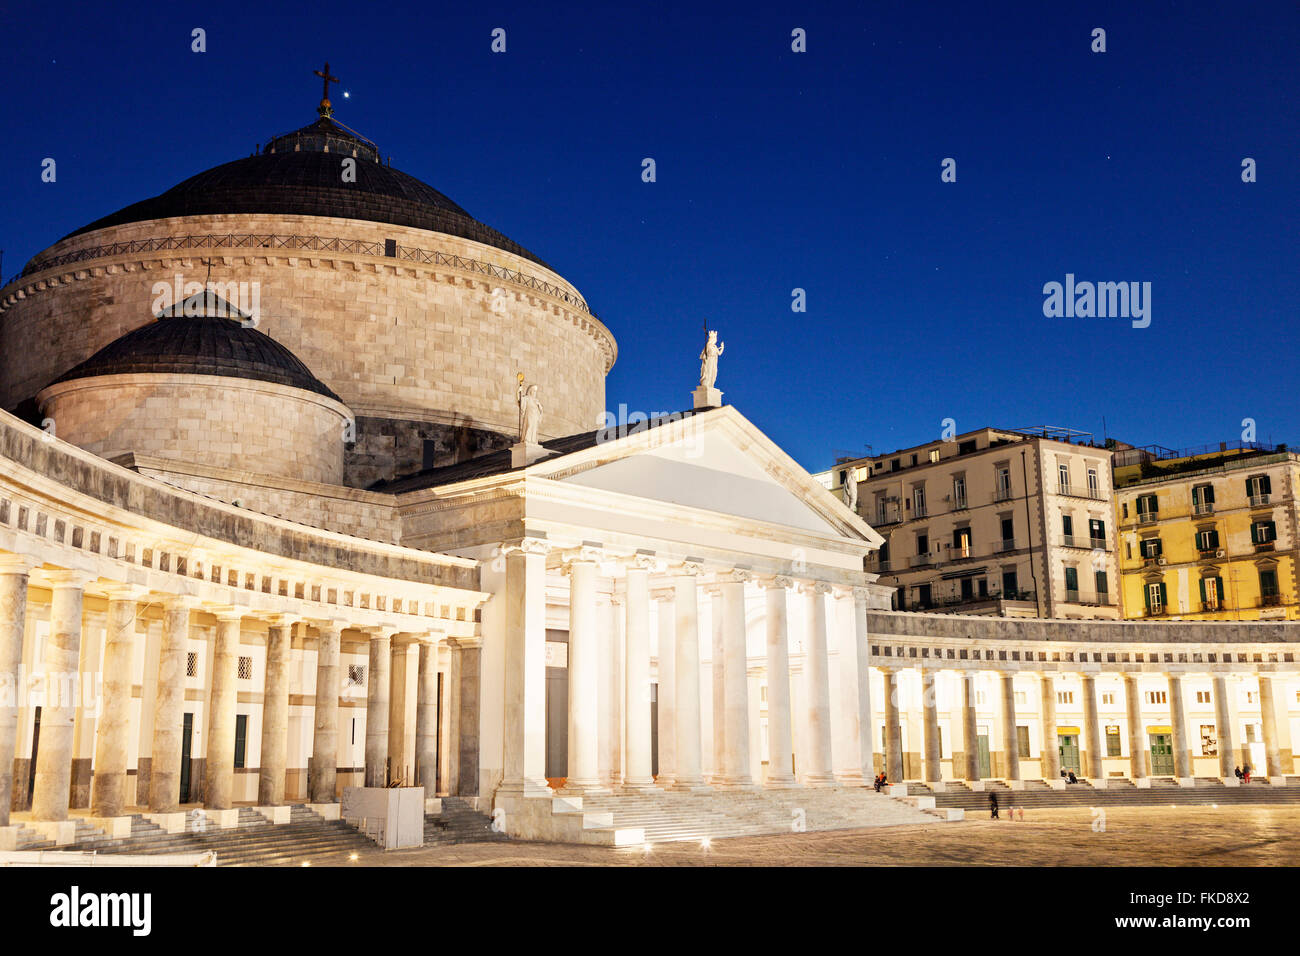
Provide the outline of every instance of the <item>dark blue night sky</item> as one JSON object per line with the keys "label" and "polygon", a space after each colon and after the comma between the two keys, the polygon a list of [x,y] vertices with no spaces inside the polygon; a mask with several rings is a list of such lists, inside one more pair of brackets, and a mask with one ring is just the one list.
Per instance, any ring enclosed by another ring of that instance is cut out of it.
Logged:
{"label": "dark blue night sky", "polygon": [[[689,407],[705,317],[727,344],[718,384],[737,407],[810,470],[828,466],[835,451],[887,450],[936,438],[946,417],[959,428],[1063,424],[1129,441],[1175,447],[1240,438],[1242,418],[1255,418],[1262,441],[1300,438],[1297,234],[1300,205],[1300,7],[1296,3],[766,4],[377,4],[321,0],[278,14],[271,3],[7,5],[0,35],[6,149],[0,155],[0,242],[5,277],[66,232],[313,120],[321,87],[311,71],[327,59],[349,97],[335,93],[336,118],[376,141],[397,167],[426,181],[551,264],[582,291],[619,340],[621,356],[608,381],[607,404],[650,412]],[[1080,280],[1151,282],[1151,326],[1140,330],[1123,318],[1044,318],[1042,285],[1070,273]],[[42,158],[58,160],[58,183],[40,182]],[[507,30],[507,53],[490,53],[492,28]],[[207,53],[190,52],[192,28],[207,30]],[[1107,53],[1090,52],[1092,28],[1106,29]],[[939,181],[944,157],[957,160],[957,183]],[[1242,183],[1242,158],[1257,160],[1258,182]],[[656,159],[657,183],[641,182],[642,158]],[[807,53],[791,52],[793,28],[807,30]],[[793,288],[806,289],[807,313],[790,311]]]}

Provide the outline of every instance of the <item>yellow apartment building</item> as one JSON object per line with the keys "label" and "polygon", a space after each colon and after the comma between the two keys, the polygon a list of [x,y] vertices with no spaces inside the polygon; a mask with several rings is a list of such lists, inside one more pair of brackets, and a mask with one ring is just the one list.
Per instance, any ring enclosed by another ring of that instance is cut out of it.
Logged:
{"label": "yellow apartment building", "polygon": [[1139,450],[1117,453],[1114,462],[1115,505],[1122,601],[1125,618],[1232,620],[1280,620],[1300,617],[1296,578],[1297,536],[1297,490],[1300,485],[1300,455],[1278,447],[1245,446],[1230,448],[1224,445],[1191,453]]}

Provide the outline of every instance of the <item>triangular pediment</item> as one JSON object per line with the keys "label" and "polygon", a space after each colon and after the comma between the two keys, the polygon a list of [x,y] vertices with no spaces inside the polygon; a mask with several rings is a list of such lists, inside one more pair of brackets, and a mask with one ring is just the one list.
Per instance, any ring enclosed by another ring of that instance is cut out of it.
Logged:
{"label": "triangular pediment", "polygon": [[732,407],[726,407],[620,437],[616,435],[596,447],[531,466],[530,473],[573,485],[745,519],[785,526],[818,535],[847,536],[880,544],[878,535]]}

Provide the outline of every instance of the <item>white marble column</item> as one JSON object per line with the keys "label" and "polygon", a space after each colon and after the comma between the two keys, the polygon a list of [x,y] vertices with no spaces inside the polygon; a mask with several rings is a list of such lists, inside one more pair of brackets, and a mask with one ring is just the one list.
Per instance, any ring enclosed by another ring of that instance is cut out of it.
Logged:
{"label": "white marble column", "polygon": [[1266,756],[1266,773],[1271,783],[1283,783],[1288,769],[1293,763],[1287,702],[1283,693],[1279,693],[1276,678],[1271,674],[1259,674],[1258,680],[1261,720]]}
{"label": "white marble column", "polygon": [[981,781],[977,719],[977,690],[976,686],[977,672],[964,670],[961,674],[962,694],[962,722],[965,763],[965,778],[969,781]]}
{"label": "white marble column", "polygon": [[386,788],[392,778],[389,772],[389,731],[392,670],[392,632],[376,630],[369,635],[364,780],[366,787]]}
{"label": "white marble column", "polygon": [[1097,695],[1095,674],[1081,674],[1081,691],[1083,696],[1085,745],[1087,753],[1087,762],[1085,768],[1086,775],[1093,780],[1104,780],[1106,776],[1104,769],[1105,743],[1102,738]]}
{"label": "white marble column", "polygon": [[157,813],[175,812],[179,809],[184,709],[190,615],[193,603],[190,598],[171,597],[163,600],[164,619],[158,666],[157,691],[155,697],[148,805],[150,810]]}
{"label": "white marble column", "polygon": [[45,699],[42,706],[41,733],[32,799],[32,818],[38,821],[63,821],[68,819],[74,737],[74,719],[80,682],[78,672],[82,631],[83,588],[88,578],[86,574],[70,571],[56,571],[47,575],[52,591],[49,634],[43,654]]}
{"label": "white marble column", "polygon": [[1168,674],[1168,692],[1173,742],[1174,772],[1177,778],[1184,780],[1193,778],[1193,768],[1181,676],[1174,674]]}
{"label": "white marble column", "polygon": [[927,783],[942,782],[941,757],[941,745],[937,709],[937,674],[933,669],[923,669],[922,675],[923,730],[924,744],[924,778]]}
{"label": "white marble column", "polygon": [[651,763],[650,651],[649,616],[649,575],[655,564],[653,555],[639,553],[626,569],[625,626],[626,653],[625,674],[626,750],[626,776],[623,788],[634,791],[651,789],[654,784]]}
{"label": "white marble column", "polygon": [[318,622],[317,666],[315,696],[313,744],[309,773],[309,794],[311,803],[322,804],[336,802],[338,752],[341,634],[346,625],[342,620]]}
{"label": "white marble column", "polygon": [[424,787],[426,798],[433,798],[437,794],[438,751],[438,656],[439,652],[437,643],[432,638],[421,641],[419,646],[417,711],[416,720],[417,766],[417,785]]}
{"label": "white marble column", "polygon": [[604,790],[599,772],[598,681],[599,677],[597,644],[600,639],[597,611],[596,578],[600,554],[596,549],[582,548],[569,562],[566,569],[571,579],[570,597],[568,763],[565,792],[577,794]]}
{"label": "white marble column", "polygon": [[746,585],[753,577],[747,570],[738,569],[720,578],[723,617],[722,626],[724,661],[725,704],[724,709],[725,742],[722,780],[725,787],[731,789],[748,789],[754,786],[750,765],[750,753],[746,604]]}
{"label": "white marble column", "polygon": [[545,661],[546,622],[546,556],[551,547],[545,540],[525,537],[516,543],[501,546],[506,558],[506,635],[504,687],[505,705],[504,774],[499,792],[509,796],[549,796],[551,791],[546,782],[546,684]]}
{"label": "white marble column", "polygon": [[386,742],[387,746],[386,756],[388,784],[396,783],[404,787],[414,786],[414,769],[416,758],[415,723],[417,712],[418,682],[418,648],[408,634],[392,638],[390,650],[390,687]]}
{"label": "white marble column", "polygon": [[676,767],[673,789],[679,791],[706,790],[702,769],[701,707],[697,577],[702,569],[699,563],[687,562],[674,570],[675,657],[674,662],[676,683],[675,710]]}
{"label": "white marble column", "polygon": [[104,653],[101,714],[97,724],[91,809],[94,816],[107,818],[121,816],[125,813],[128,752],[130,746],[132,671],[138,609],[137,601],[144,595],[145,589],[127,585],[115,585],[108,588],[108,622]]}
{"label": "white marble column", "polygon": [[845,603],[849,618],[847,625],[843,620],[844,615],[837,614],[838,630],[839,668],[845,748],[845,754],[837,755],[840,765],[835,775],[842,785],[866,786],[874,777],[874,748],[869,676],[870,650],[866,615],[868,599],[865,588],[853,588],[836,604]]}
{"label": "white marble column", "polygon": [[1017,781],[1021,779],[1020,758],[1014,683],[1015,673],[1010,671],[1000,673],[1002,732],[1006,780]]}
{"label": "white marble column", "polygon": [[790,578],[778,576],[764,582],[766,593],[766,636],[768,704],[769,764],[764,786],[780,790],[798,785],[793,771],[793,740],[791,720],[791,686],[788,639],[788,591],[793,583]]}
{"label": "white marble column", "polygon": [[826,597],[830,590],[829,586],[819,581],[805,585],[802,589],[807,599],[807,623],[805,660],[808,694],[807,719],[809,750],[802,781],[806,786],[829,786],[834,785],[831,720]]}
{"label": "white marble column", "polygon": [[1145,779],[1148,775],[1148,755],[1142,723],[1140,690],[1137,675],[1125,673],[1123,677],[1126,700],[1126,718],[1130,756],[1130,772],[1132,780]]}
{"label": "white marble column", "polygon": [[666,588],[654,592],[653,597],[656,602],[658,655],[657,660],[658,681],[657,686],[657,766],[656,785],[664,789],[672,787],[676,771],[676,746],[675,711],[676,680],[674,664],[675,652],[675,630],[674,589]]}
{"label": "white marble column", "polygon": [[278,806],[283,804],[286,786],[290,682],[289,662],[295,618],[277,614],[271,621],[268,628],[267,653],[264,687],[259,770],[258,803],[264,806]]}
{"label": "white marble column", "polygon": [[36,565],[35,559],[22,555],[7,553],[0,555],[0,827],[8,826],[13,796],[13,771],[17,742],[18,716],[25,691],[22,678],[22,662],[27,606],[27,590],[30,570]]}
{"label": "white marble column", "polygon": [[217,810],[231,809],[233,802],[235,729],[238,695],[237,672],[242,618],[244,611],[238,609],[216,613],[217,626],[212,665],[209,730],[204,765],[205,807]]}
{"label": "white marble column", "polygon": [[1060,778],[1060,759],[1056,712],[1056,691],[1053,674],[1039,674],[1041,709],[1041,750],[1040,761],[1043,780],[1056,780]]}
{"label": "white marble column", "polygon": [[884,681],[884,705],[886,748],[884,765],[887,781],[891,784],[901,784],[904,778],[904,757],[902,747],[902,728],[900,710],[900,696],[901,692],[899,674],[897,670],[892,668],[881,668]]}
{"label": "white marble column", "polygon": [[1213,675],[1217,741],[1220,775],[1223,779],[1236,781],[1235,772],[1236,766],[1234,748],[1235,730],[1229,686],[1226,674],[1220,672]]}
{"label": "white marble column", "polygon": [[710,583],[702,587],[702,592],[710,598],[709,614],[711,638],[710,677],[709,699],[711,705],[707,713],[702,715],[702,722],[707,716],[707,728],[703,736],[712,742],[710,783],[716,786],[724,783],[726,760],[726,660],[724,624],[725,616],[723,590],[715,583]]}

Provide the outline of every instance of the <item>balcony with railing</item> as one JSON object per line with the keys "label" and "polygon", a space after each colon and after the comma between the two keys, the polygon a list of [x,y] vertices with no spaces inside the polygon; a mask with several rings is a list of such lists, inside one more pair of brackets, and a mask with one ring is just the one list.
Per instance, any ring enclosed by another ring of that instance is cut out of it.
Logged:
{"label": "balcony with railing", "polygon": [[994,554],[1009,552],[1016,550],[1016,542],[1014,538],[1004,538],[994,546]]}
{"label": "balcony with railing", "polygon": [[1249,507],[1260,507],[1270,504],[1271,496],[1269,493],[1254,494],[1249,496]]}
{"label": "balcony with railing", "polygon": [[994,503],[1004,502],[1013,499],[1014,493],[1010,487],[1001,487],[994,490],[992,497]]}
{"label": "balcony with railing", "polygon": [[1108,606],[1113,604],[1111,592],[1107,591],[1082,591],[1075,589],[1066,589],[1064,599],[1065,603],[1070,603],[1088,606]]}
{"label": "balcony with railing", "polygon": [[1215,510],[1214,502],[1196,502],[1193,507],[1193,514],[1198,516],[1203,515],[1213,515]]}
{"label": "balcony with railing", "polygon": [[909,566],[914,568],[917,567],[927,566],[933,563],[933,558],[930,553],[913,555],[909,560]]}
{"label": "balcony with railing", "polygon": [[1281,606],[1281,594],[1265,594],[1260,596],[1259,601],[1259,607],[1277,607]]}
{"label": "balcony with railing", "polygon": [[1066,483],[1058,483],[1057,493],[1060,495],[1101,501],[1099,500],[1106,500],[1099,490],[1094,488],[1078,488]]}
{"label": "balcony with railing", "polygon": [[1146,511],[1137,513],[1137,520],[1139,525],[1151,524],[1156,523],[1159,519],[1159,511]]}

